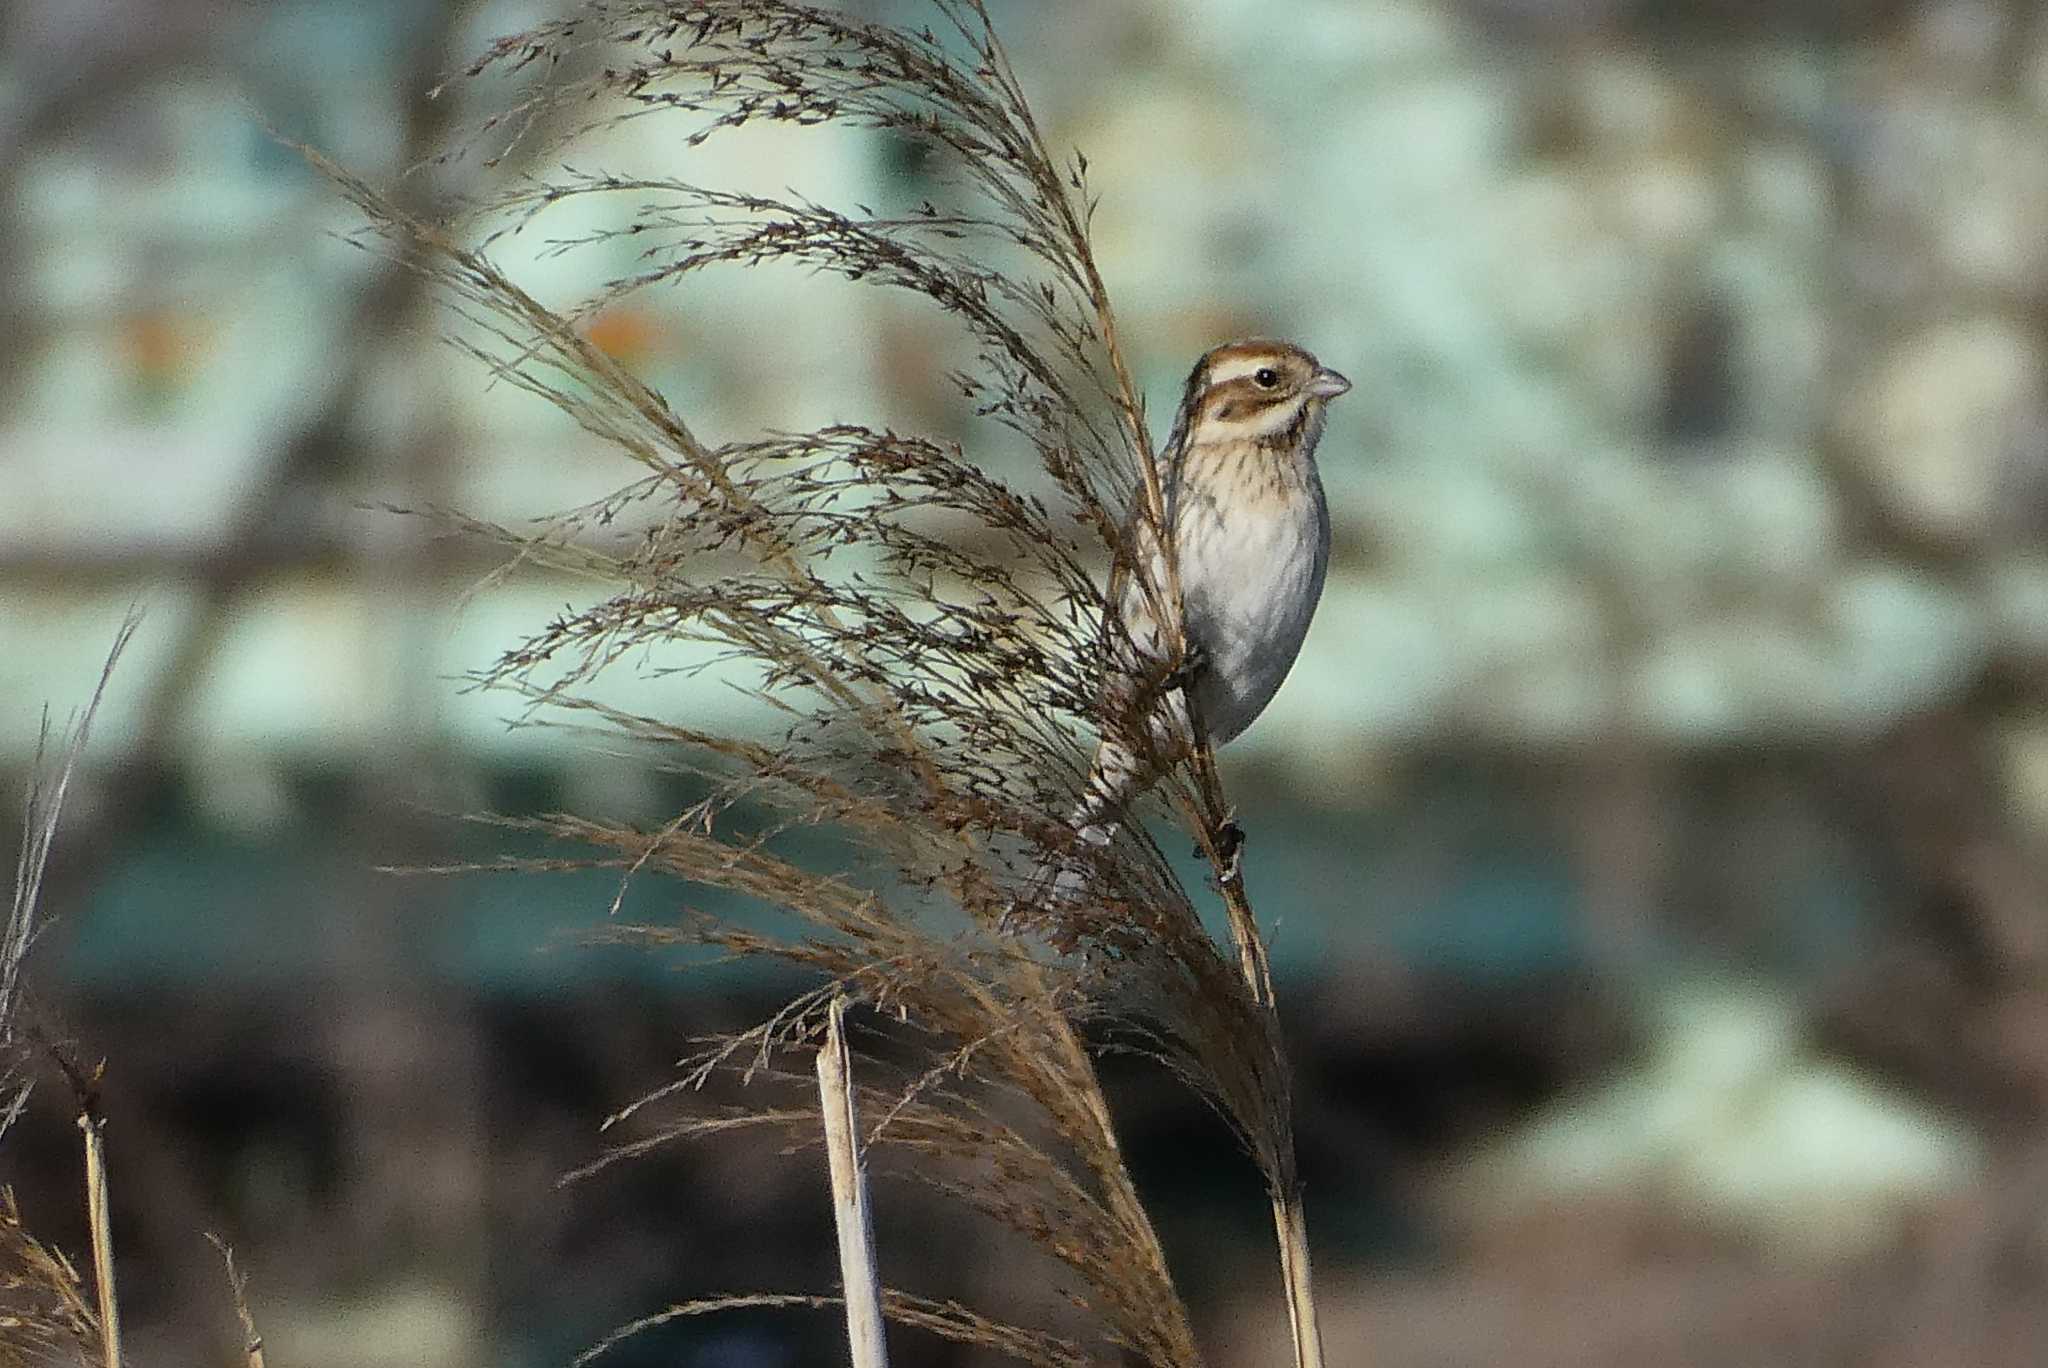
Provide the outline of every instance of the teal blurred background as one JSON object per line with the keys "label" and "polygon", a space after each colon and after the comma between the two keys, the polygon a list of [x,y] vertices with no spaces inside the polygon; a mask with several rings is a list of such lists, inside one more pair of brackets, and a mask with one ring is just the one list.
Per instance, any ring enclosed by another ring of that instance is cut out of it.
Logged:
{"label": "teal blurred background", "polygon": [[[1301,661],[1270,713],[1225,755],[1302,1075],[1301,1140],[1333,1363],[2032,1365],[2048,1359],[2048,920],[2048,312],[2048,13],[2023,0],[1052,0],[991,2],[1052,145],[1084,148],[1101,201],[1095,241],[1158,425],[1195,354],[1247,331],[1293,336],[1355,379],[1322,448],[1338,538],[1329,591]],[[518,705],[461,680],[588,588],[532,568],[477,590],[497,555],[382,507],[440,505],[502,521],[554,512],[629,480],[626,462],[442,345],[447,320],[411,275],[338,240],[359,221],[280,139],[305,141],[380,184],[423,162],[484,108],[438,79],[551,4],[418,0],[14,0],[0,32],[0,777],[25,777],[43,704],[82,701],[130,604],[148,617],[113,687],[60,848],[34,979],[48,1028],[105,1057],[134,1360],[234,1362],[237,1332],[206,1229],[237,1244],[274,1361],[295,1366],[557,1364],[618,1322],[710,1290],[825,1290],[834,1280],[821,1169],[711,1143],[557,1190],[553,1179],[597,1152],[599,1119],[662,1080],[691,1035],[758,1017],[787,985],[572,944],[607,915],[609,879],[396,880],[376,867],[495,855],[515,842],[442,815],[481,810],[665,817],[683,795],[581,737],[510,725]],[[846,418],[949,432],[1009,460],[952,398],[950,334],[901,297],[764,271],[615,307],[592,333],[715,441]],[[1162,1078],[1112,1077],[1134,1160],[1216,1364],[1268,1363],[1285,1334],[1258,1191],[1211,1117]],[[685,155],[675,129],[647,118],[576,152],[575,163],[868,203],[916,203],[922,168],[885,140],[749,130]],[[886,1190],[880,1259],[891,1282],[1032,1316],[1051,1297],[952,1208]],[[827,1361],[829,1316],[702,1321],[610,1360],[731,1368]],[[62,1086],[44,1089],[0,1151],[33,1225],[83,1250]],[[618,698],[699,725],[760,726],[737,694],[620,676]],[[620,268],[603,249],[548,258],[534,239],[502,257],[543,298],[566,299]],[[552,165],[459,161],[405,182],[421,206]],[[636,884],[628,911],[660,917],[674,894]],[[906,1336],[903,1363],[971,1361]]]}

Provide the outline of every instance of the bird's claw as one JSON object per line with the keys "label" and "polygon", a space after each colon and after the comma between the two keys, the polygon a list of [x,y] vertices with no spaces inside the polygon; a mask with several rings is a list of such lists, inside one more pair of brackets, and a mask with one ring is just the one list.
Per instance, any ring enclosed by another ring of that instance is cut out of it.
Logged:
{"label": "bird's claw", "polygon": [[[1226,884],[1236,882],[1241,876],[1243,850],[1247,837],[1232,815],[1226,814],[1225,819],[1215,832],[1213,849],[1219,865],[1219,881]],[[1202,845],[1197,845],[1192,853],[1198,857],[1208,853]]]}
{"label": "bird's claw", "polygon": [[1180,658],[1164,677],[1163,688],[1168,691],[1184,691],[1190,688],[1207,666],[1207,651],[1197,643],[1189,641],[1185,646]]}

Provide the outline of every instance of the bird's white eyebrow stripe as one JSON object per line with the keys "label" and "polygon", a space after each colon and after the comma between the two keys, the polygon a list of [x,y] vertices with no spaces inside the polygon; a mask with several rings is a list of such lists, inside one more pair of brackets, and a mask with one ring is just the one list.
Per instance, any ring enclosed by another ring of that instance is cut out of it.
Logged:
{"label": "bird's white eyebrow stripe", "polygon": [[1212,387],[1231,380],[1253,375],[1260,369],[1275,365],[1282,359],[1278,354],[1269,352],[1256,352],[1248,354],[1233,356],[1222,362],[1209,374],[1208,383]]}

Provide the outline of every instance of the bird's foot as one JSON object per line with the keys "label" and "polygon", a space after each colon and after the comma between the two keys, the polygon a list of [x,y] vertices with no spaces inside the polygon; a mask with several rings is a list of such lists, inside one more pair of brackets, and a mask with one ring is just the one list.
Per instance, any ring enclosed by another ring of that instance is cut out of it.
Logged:
{"label": "bird's foot", "polygon": [[[1219,880],[1224,883],[1236,882],[1240,877],[1244,846],[1247,839],[1244,829],[1235,822],[1234,809],[1225,814],[1224,821],[1216,830],[1214,837],[1214,852],[1219,865]],[[1204,845],[1197,845],[1192,853],[1198,857],[1208,853]]]}
{"label": "bird's foot", "polygon": [[1181,657],[1169,670],[1162,680],[1162,689],[1169,692],[1189,690],[1209,664],[1206,649],[1196,642],[1190,641],[1185,644]]}

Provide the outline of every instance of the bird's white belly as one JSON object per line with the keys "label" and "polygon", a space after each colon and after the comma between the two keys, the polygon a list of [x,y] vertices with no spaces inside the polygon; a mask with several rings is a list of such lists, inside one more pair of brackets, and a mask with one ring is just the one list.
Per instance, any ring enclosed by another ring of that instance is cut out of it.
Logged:
{"label": "bird's white belly", "polygon": [[1190,638],[1206,652],[1206,665],[1195,687],[1196,697],[1211,738],[1220,745],[1242,732],[1266,707],[1286,677],[1303,643],[1323,586],[1328,550],[1327,513],[1319,488],[1309,497],[1234,510],[1226,523],[1194,518],[1203,525],[1183,528],[1180,570]]}

